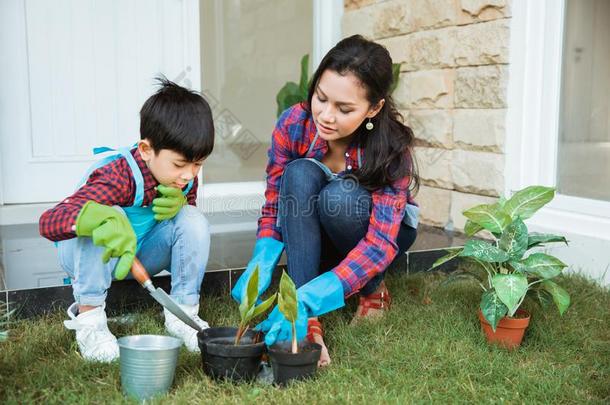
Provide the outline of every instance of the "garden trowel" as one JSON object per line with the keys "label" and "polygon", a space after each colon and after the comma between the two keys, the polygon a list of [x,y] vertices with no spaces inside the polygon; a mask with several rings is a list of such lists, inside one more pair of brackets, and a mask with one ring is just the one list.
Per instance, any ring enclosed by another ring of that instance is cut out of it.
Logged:
{"label": "garden trowel", "polygon": [[204,330],[161,288],[155,288],[148,273],[140,261],[135,257],[131,270],[133,276],[144,288],[148,290],[153,298],[182,321],[199,332]]}

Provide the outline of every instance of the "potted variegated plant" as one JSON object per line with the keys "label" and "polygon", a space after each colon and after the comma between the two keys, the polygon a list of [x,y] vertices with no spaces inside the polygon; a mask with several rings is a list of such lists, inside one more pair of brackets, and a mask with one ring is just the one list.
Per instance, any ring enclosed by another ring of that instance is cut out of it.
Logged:
{"label": "potted variegated plant", "polygon": [[570,295],[553,280],[567,266],[562,261],[551,255],[538,251],[530,251],[547,243],[561,242],[568,244],[564,236],[529,232],[525,221],[554,198],[555,189],[541,186],[531,186],[517,192],[509,199],[501,198],[494,204],[477,205],[462,213],[468,219],[465,226],[465,234],[471,238],[484,230],[488,231],[492,239],[470,238],[462,248],[447,249],[448,254],[435,262],[431,270],[453,259],[459,259],[466,262],[460,269],[450,275],[449,280],[467,277],[475,279],[483,290],[480,304],[479,319],[489,341],[510,348],[519,347],[531,315],[520,307],[527,297],[533,297],[545,308],[553,301],[562,316],[570,304]]}
{"label": "potted variegated plant", "polygon": [[284,316],[292,325],[291,341],[288,343],[277,343],[271,346],[268,350],[274,376],[274,382],[278,384],[283,385],[292,380],[300,380],[311,377],[315,374],[321,353],[321,346],[316,343],[306,341],[298,342],[296,331],[296,325],[298,313],[296,287],[294,283],[284,270],[280,280],[280,288],[278,296],[278,306],[280,311]]}
{"label": "potted variegated plant", "polygon": [[274,294],[261,303],[257,305],[258,297],[259,270],[258,265],[249,279],[239,307],[241,321],[238,328],[220,327],[206,329],[198,335],[204,371],[209,375],[215,378],[226,378],[236,381],[246,381],[253,380],[257,376],[265,346],[264,342],[258,340],[255,333],[249,329],[253,320],[263,314],[272,306],[278,294]]}

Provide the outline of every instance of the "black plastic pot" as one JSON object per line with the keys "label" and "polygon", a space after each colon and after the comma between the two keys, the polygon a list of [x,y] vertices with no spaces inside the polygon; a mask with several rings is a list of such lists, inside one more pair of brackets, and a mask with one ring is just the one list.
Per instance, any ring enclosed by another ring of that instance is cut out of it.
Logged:
{"label": "black plastic pot", "polygon": [[234,340],[237,328],[210,328],[198,334],[204,372],[210,376],[217,379],[229,379],[237,382],[242,381],[251,381],[257,377],[259,370],[262,356],[265,350],[264,342],[252,343],[255,333],[250,331],[241,340],[239,345],[234,345]]}
{"label": "black plastic pot", "polygon": [[[204,346],[207,341],[213,338],[224,337],[232,337],[234,338],[237,332],[237,327],[211,327],[213,328],[208,328],[197,334],[198,339],[198,343],[202,354],[204,351]],[[256,332],[249,330],[245,333],[244,337],[248,337],[253,339],[256,333]]]}
{"label": "black plastic pot", "polygon": [[321,352],[321,345],[316,343],[306,342],[299,344],[298,353],[294,354],[291,351],[291,346],[289,342],[284,342],[271,346],[268,350],[273,372],[275,384],[285,385],[292,380],[301,380],[315,376],[317,369],[317,364],[320,358]]}

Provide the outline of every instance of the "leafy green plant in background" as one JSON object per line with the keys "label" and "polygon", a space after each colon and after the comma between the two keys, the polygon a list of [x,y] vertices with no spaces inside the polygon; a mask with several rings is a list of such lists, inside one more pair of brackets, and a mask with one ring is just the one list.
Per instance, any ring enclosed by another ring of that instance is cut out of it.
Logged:
{"label": "leafy green plant in background", "polygon": [[291,81],[287,82],[280,90],[276,96],[276,101],[278,106],[277,115],[278,118],[284,110],[297,103],[307,100],[307,96],[309,84],[308,71],[309,59],[309,55],[307,54],[302,57],[300,62],[301,70],[299,84]]}
{"label": "leafy green plant in background", "polygon": [[285,271],[283,271],[280,281],[280,286],[278,298],[278,305],[280,311],[289,322],[291,322],[292,328],[292,353],[298,353],[298,346],[296,330],[296,322],[298,314],[297,301],[297,296],[296,287],[294,283]]}
{"label": "leafy green plant in background", "polygon": [[478,281],[483,290],[480,307],[482,313],[495,332],[498,322],[505,316],[513,316],[527,296],[537,299],[544,309],[553,301],[562,316],[570,304],[570,295],[552,279],[561,274],[566,265],[554,256],[539,252],[526,255],[530,249],[542,246],[546,243],[559,242],[567,243],[565,237],[557,235],[529,232],[524,221],[554,198],[555,189],[541,186],[531,186],[517,192],[509,199],[501,198],[495,203],[475,206],[462,213],[468,218],[464,232],[471,237],[483,230],[489,231],[494,239],[490,242],[473,238],[467,241],[463,248],[449,249],[447,255],[437,260],[431,269],[457,258],[467,261],[470,265],[452,274],[449,279],[473,278]]}
{"label": "leafy green plant in background", "polygon": [[[293,105],[307,100],[308,90],[310,83],[310,79],[308,75],[309,55],[307,54],[301,58],[300,67],[300,78],[298,84],[291,81],[287,82],[280,90],[276,96],[276,100],[278,108],[277,112],[278,119],[282,112]],[[398,84],[401,63],[397,63],[392,65],[393,80],[390,92],[391,95],[395,90]]]}
{"label": "leafy green plant in background", "polygon": [[241,319],[235,339],[235,345],[238,345],[241,339],[248,329],[252,320],[267,311],[273,304],[276,298],[277,294],[274,294],[258,305],[256,305],[258,299],[259,267],[257,265],[254,271],[251,275],[248,281],[247,287],[244,291],[244,295],[239,306],[239,310]]}

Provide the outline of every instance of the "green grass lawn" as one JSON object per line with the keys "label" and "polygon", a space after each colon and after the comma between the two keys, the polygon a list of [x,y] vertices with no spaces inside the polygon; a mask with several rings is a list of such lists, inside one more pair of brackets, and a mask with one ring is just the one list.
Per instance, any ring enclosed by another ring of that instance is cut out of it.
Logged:
{"label": "green grass lawn", "polygon": [[[352,327],[348,325],[355,303],[326,317],[327,340],[334,363],[314,380],[295,384],[283,389],[257,383],[240,385],[212,381],[202,372],[199,354],[191,354],[182,349],[173,387],[168,395],[158,399],[158,403],[284,403],[312,404],[317,403],[502,402],[513,403],[609,403],[610,394],[610,292],[578,276],[563,277],[558,282],[572,294],[572,305],[562,319],[554,309],[546,313],[528,303],[533,316],[522,347],[512,352],[486,345],[476,315],[479,299],[478,286],[463,283],[437,288],[440,275],[390,276],[387,283],[394,297],[393,309],[383,321]],[[63,314],[59,313],[39,320],[12,323],[9,341],[0,344],[0,402],[17,403],[113,403],[128,402],[121,393],[119,364],[97,364],[84,362],[78,354],[72,331],[63,328]],[[160,309],[138,313],[132,325],[112,323],[110,328],[118,336],[146,333],[163,334],[163,325]],[[237,308],[228,297],[204,299],[201,314],[213,325],[229,325],[237,323]]]}

